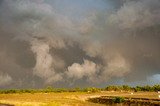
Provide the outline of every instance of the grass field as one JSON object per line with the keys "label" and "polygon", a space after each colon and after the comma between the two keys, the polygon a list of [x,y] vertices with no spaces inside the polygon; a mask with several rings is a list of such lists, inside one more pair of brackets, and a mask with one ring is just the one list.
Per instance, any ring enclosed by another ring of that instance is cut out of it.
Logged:
{"label": "grass field", "polygon": [[129,92],[112,92],[107,91],[103,92],[92,93],[82,92],[72,92],[54,93],[38,93],[32,94],[28,93],[14,94],[0,94],[0,103],[11,104],[13,104],[17,106],[103,106],[105,105],[91,103],[86,101],[89,98],[97,97],[102,96],[117,96],[130,97],[147,98],[154,99],[158,99],[158,93],[154,92],[137,92],[132,94]]}

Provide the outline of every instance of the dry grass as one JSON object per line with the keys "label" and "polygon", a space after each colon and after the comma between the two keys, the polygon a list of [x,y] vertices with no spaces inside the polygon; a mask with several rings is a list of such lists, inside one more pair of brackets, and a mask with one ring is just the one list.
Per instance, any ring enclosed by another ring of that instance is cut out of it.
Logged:
{"label": "dry grass", "polygon": [[94,93],[76,92],[68,93],[70,92],[65,92],[63,93],[39,93],[31,94],[27,93],[21,94],[0,94],[0,103],[15,104],[13,105],[20,106],[103,106],[103,105],[91,103],[86,101],[85,100],[90,97],[107,96],[117,96],[130,97],[143,98],[158,99],[158,93],[154,92],[139,92],[131,94],[130,92],[104,92]]}

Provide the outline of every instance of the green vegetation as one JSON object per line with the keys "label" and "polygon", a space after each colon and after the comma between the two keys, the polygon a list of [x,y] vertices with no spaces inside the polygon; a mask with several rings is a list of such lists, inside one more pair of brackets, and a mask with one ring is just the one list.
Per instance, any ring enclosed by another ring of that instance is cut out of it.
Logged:
{"label": "green vegetation", "polygon": [[136,91],[134,92],[141,91],[147,91],[151,92],[156,91],[154,92],[160,91],[160,85],[148,86],[150,85],[142,86],[131,87],[127,85],[123,85],[121,86],[107,86],[105,89],[105,90],[110,91]]}
{"label": "green vegetation", "polygon": [[101,89],[103,88],[88,87],[90,88],[82,88],[84,89],[80,88],[76,87],[77,88],[56,88],[50,87],[50,86],[44,89],[12,89],[4,90],[0,90],[0,94],[8,94],[13,93],[11,94],[16,93],[32,93],[30,94],[39,93],[48,93],[52,92],[56,93],[57,91],[57,93],[66,92],[90,92],[95,93],[93,92],[108,91],[133,91],[137,92],[140,91],[155,92],[160,91],[160,85],[148,86],[150,85],[142,86],[131,87],[127,85],[123,85],[121,86],[106,86],[108,87]]}
{"label": "green vegetation", "polygon": [[116,97],[112,99],[114,103],[123,103],[125,101],[124,97]]}

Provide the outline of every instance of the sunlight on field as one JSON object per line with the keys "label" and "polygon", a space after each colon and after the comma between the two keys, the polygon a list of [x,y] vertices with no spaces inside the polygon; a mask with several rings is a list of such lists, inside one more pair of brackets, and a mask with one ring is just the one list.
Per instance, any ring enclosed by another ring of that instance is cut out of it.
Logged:
{"label": "sunlight on field", "polygon": [[86,102],[85,99],[87,99],[87,95],[84,93],[38,93],[34,94],[1,94],[0,97],[0,103],[13,104],[17,106],[84,106],[82,105],[89,106],[103,106],[101,105],[100,105],[92,103]]}
{"label": "sunlight on field", "polygon": [[16,94],[0,94],[0,103],[11,104],[13,104],[17,106],[103,106],[105,105],[91,103],[86,101],[88,98],[102,96],[119,96],[130,97],[147,98],[153,98],[158,99],[158,93],[154,92],[140,92],[131,94],[130,92],[109,92],[105,91],[107,92],[88,93],[82,92],[74,92],[68,93],[70,92],[56,93],[38,93],[32,94],[28,93]]}

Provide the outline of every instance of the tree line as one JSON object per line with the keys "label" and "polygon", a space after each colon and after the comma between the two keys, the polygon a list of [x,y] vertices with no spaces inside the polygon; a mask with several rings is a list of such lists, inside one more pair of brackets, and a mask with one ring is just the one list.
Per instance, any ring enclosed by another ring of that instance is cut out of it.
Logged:
{"label": "tree line", "polygon": [[5,89],[1,90],[3,89],[0,90],[0,94],[4,94],[17,93],[21,94],[22,93],[47,93],[56,92],[54,93],[59,92],[94,92],[109,91],[130,91],[135,92],[142,91],[146,92],[144,91],[149,92],[156,92],[160,91],[160,85],[156,85],[150,86],[149,85],[143,86],[137,86],[133,87],[126,85],[119,86],[111,85],[109,86],[108,86],[104,88],[98,88],[94,87],[82,88],[77,87],[75,88],[55,88],[50,86],[46,88],[42,89],[9,89],[5,90],[7,89],[3,90]]}
{"label": "tree line", "polygon": [[143,86],[139,86],[131,87],[127,85],[123,85],[121,86],[108,86],[104,89],[108,91],[133,91],[135,92],[140,91],[144,91],[153,92],[156,91],[154,92],[160,91],[160,85],[156,85],[150,86],[149,85]]}

